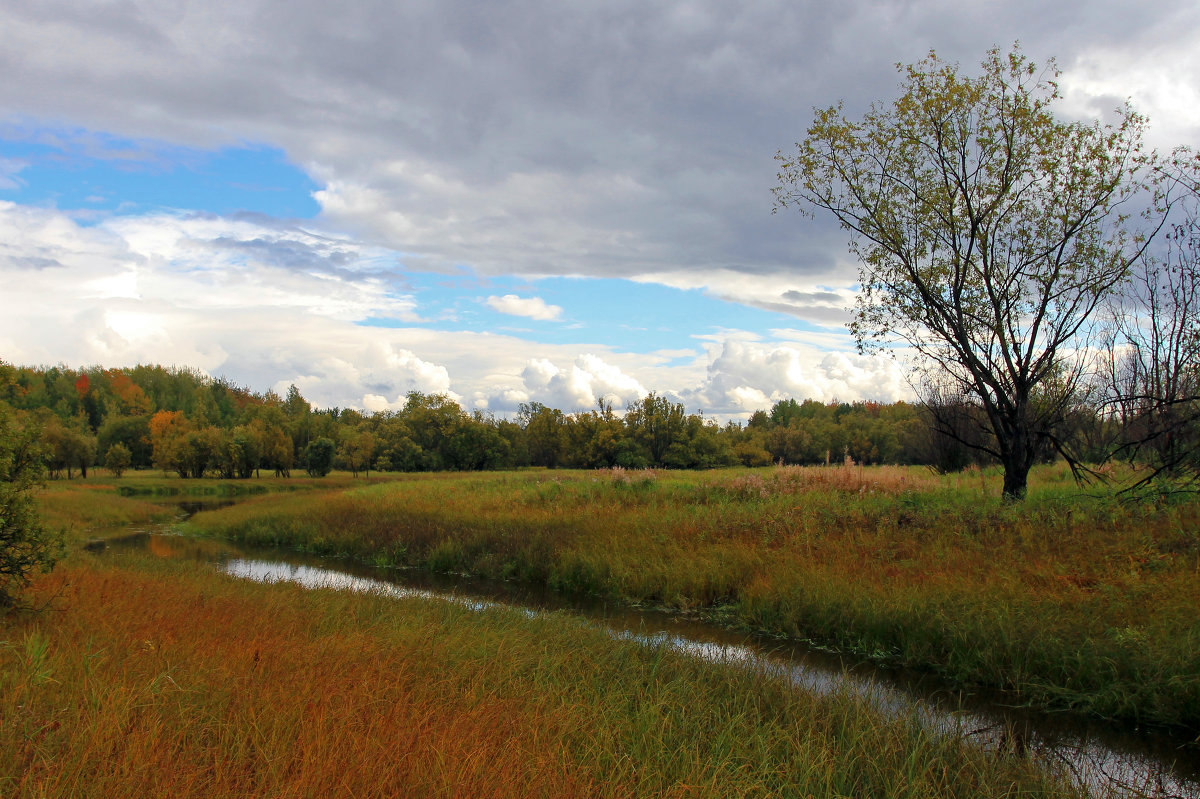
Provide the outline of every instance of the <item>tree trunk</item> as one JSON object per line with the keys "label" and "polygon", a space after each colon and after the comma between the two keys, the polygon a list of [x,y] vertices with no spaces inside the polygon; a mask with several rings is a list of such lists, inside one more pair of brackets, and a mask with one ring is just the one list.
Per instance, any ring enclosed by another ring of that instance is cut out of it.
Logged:
{"label": "tree trunk", "polygon": [[1024,500],[1026,495],[1028,476],[1034,461],[1034,449],[1028,435],[1015,435],[1009,442],[1009,447],[1002,454],[1001,463],[1004,471],[1003,490],[1002,496],[1006,502],[1018,502]]}
{"label": "tree trunk", "polygon": [[1018,502],[1024,499],[1026,494],[1029,466],[1025,464],[1024,468],[1015,468],[1005,464],[1004,471],[1003,497],[1006,502]]}

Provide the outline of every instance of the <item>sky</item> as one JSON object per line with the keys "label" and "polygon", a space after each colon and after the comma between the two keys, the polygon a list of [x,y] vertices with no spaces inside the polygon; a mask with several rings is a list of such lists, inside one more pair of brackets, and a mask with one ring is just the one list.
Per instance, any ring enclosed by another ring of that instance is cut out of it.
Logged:
{"label": "sky", "polygon": [[319,407],[398,408],[409,390],[449,394],[465,408],[507,415],[528,401],[576,412],[604,399],[619,409],[653,391],[719,419],[740,418],[782,399],[895,401],[912,397],[901,358],[857,353],[847,328],[858,272],[833,221],[772,209],[777,154],[802,138],[815,108],[842,102],[851,116],[898,93],[897,63],[914,63],[931,50],[973,72],[987,50],[1016,42],[1038,64],[1054,58],[1062,71],[1061,116],[1102,119],[1126,99],[1149,118],[1152,146],[1200,145],[1200,6],[1191,0],[1083,2],[873,0],[760,2],[357,0],[0,1],[0,359],[18,365],[125,366],[148,363],[193,367],[260,392],[296,386]]}

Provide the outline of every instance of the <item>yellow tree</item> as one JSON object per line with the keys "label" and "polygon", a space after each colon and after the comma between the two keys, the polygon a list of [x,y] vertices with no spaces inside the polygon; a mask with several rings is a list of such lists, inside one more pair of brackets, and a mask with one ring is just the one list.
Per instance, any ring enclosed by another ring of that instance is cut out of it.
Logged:
{"label": "yellow tree", "polygon": [[185,436],[192,430],[192,426],[181,411],[172,411],[162,410],[152,416],[149,424],[154,466],[165,471],[174,470],[182,477],[189,476],[183,450]]}

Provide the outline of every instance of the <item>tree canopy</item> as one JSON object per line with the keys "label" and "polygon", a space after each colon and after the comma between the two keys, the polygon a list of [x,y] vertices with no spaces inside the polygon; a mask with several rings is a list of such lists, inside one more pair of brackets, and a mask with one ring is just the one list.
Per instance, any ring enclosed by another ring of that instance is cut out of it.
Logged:
{"label": "tree canopy", "polygon": [[1113,123],[1061,122],[1051,111],[1059,96],[1055,66],[1040,69],[1015,47],[1009,54],[993,48],[983,60],[981,74],[973,78],[933,54],[913,65],[901,66],[902,92],[892,104],[875,104],[860,121],[848,120],[841,105],[818,111],[805,139],[789,154],[780,153],[776,207],[796,207],[806,214],[829,213],[850,233],[850,250],[859,260],[861,289],[852,330],[862,349],[908,343],[919,355],[915,369],[945,373],[961,394],[978,403],[992,435],[974,442],[1004,465],[1006,497],[1023,497],[1029,469],[1047,443],[1071,457],[1058,428],[1070,407],[1084,367],[1077,354],[1087,345],[1096,312],[1126,277],[1148,238],[1131,230],[1132,209],[1138,196],[1151,197],[1153,156],[1141,143],[1146,121],[1127,106],[1117,109]]}

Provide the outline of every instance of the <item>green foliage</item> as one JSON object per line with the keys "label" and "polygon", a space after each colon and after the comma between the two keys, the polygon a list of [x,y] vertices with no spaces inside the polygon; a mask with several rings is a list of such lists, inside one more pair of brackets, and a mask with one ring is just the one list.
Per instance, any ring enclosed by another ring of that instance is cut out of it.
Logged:
{"label": "green foliage", "polygon": [[[486,470],[534,465],[549,468],[646,468],[707,469],[738,463],[745,465],[840,463],[847,454],[858,463],[927,463],[935,461],[917,407],[904,403],[827,403],[787,399],[754,414],[745,426],[732,421],[723,426],[653,393],[618,415],[606,401],[591,410],[569,414],[534,402],[523,405],[514,420],[467,412],[447,396],[411,392],[400,410],[365,414],[349,409],[314,410],[294,386],[284,399],[270,392],[260,395],[191,372],[147,367],[126,370],[91,368],[84,370],[18,368],[6,366],[0,396],[14,396],[39,418],[46,465],[52,476],[73,476],[96,463],[106,463],[110,449],[119,444],[130,452],[132,469],[154,466],[182,478],[247,479],[264,469],[286,478],[295,465],[306,466],[305,452],[310,442],[323,437],[336,442],[333,466],[356,475],[376,469],[392,471]],[[80,399],[92,396],[104,415],[94,435]]]}
{"label": "green foliage", "polygon": [[79,424],[62,423],[57,417],[43,411],[36,414],[42,423],[41,441],[46,465],[52,477],[57,477],[64,473],[69,480],[77,468],[86,479],[88,468],[96,461],[97,441],[95,436],[89,433]]}
{"label": "green foliage", "polygon": [[49,571],[62,554],[61,536],[45,529],[39,517],[32,494],[34,488],[42,478],[43,468],[37,445],[36,431],[17,422],[12,412],[4,403],[0,403],[0,606],[12,605],[16,600],[16,594],[28,584],[30,574],[36,570]]}
{"label": "green foliage", "polygon": [[686,415],[682,404],[672,403],[666,398],[652,392],[640,401],[629,406],[626,411],[625,422],[631,436],[649,456],[650,465],[664,465],[667,452],[684,434]]}
{"label": "green foliage", "polygon": [[150,436],[149,415],[131,416],[109,414],[97,432],[98,453],[101,458],[105,457],[110,447],[117,443],[123,446],[130,452],[131,465],[137,468],[146,468],[152,465],[152,446]]}
{"label": "green foliage", "polygon": [[740,464],[747,467],[763,467],[771,465],[773,461],[771,453],[754,443],[746,442],[734,446],[733,453]]}
{"label": "green foliage", "polygon": [[130,450],[121,443],[115,443],[109,447],[105,457],[104,466],[116,477],[121,477],[125,470],[129,468],[132,462],[132,456]]}
{"label": "green foliage", "polygon": [[568,438],[568,423],[566,415],[561,410],[548,408],[540,403],[535,402],[530,404],[522,403],[519,407],[518,419],[524,428],[527,449],[531,465],[553,468],[561,465],[567,452]]}
{"label": "green foliage", "polygon": [[377,440],[375,435],[363,427],[361,419],[357,420],[358,424],[350,427],[353,421],[349,419],[343,419],[347,424],[341,428],[339,436],[337,466],[352,472],[356,477],[361,470],[369,474],[377,454]]}
{"label": "green foliage", "polygon": [[1082,373],[1068,354],[1087,345],[1088,321],[1126,276],[1145,243],[1127,227],[1123,208],[1140,192],[1149,200],[1151,156],[1142,148],[1145,120],[1127,107],[1118,110],[1115,125],[1057,121],[1051,109],[1059,97],[1054,66],[1042,71],[1015,48],[1010,54],[990,50],[975,78],[933,55],[903,69],[902,95],[890,104],[874,106],[859,122],[846,118],[840,105],[818,111],[805,139],[790,156],[781,154],[777,206],[830,213],[850,235],[850,252],[859,259],[861,291],[852,330],[862,347],[890,346],[899,338],[918,350],[933,373],[944,373],[981,408],[993,436],[983,447],[1005,467],[1005,496],[1023,497],[1028,473],[1046,440],[1070,455],[1060,429]]}
{"label": "green foliage", "polygon": [[336,451],[336,445],[331,439],[322,437],[309,442],[304,451],[304,462],[307,473],[313,477],[324,477],[331,472]]}

